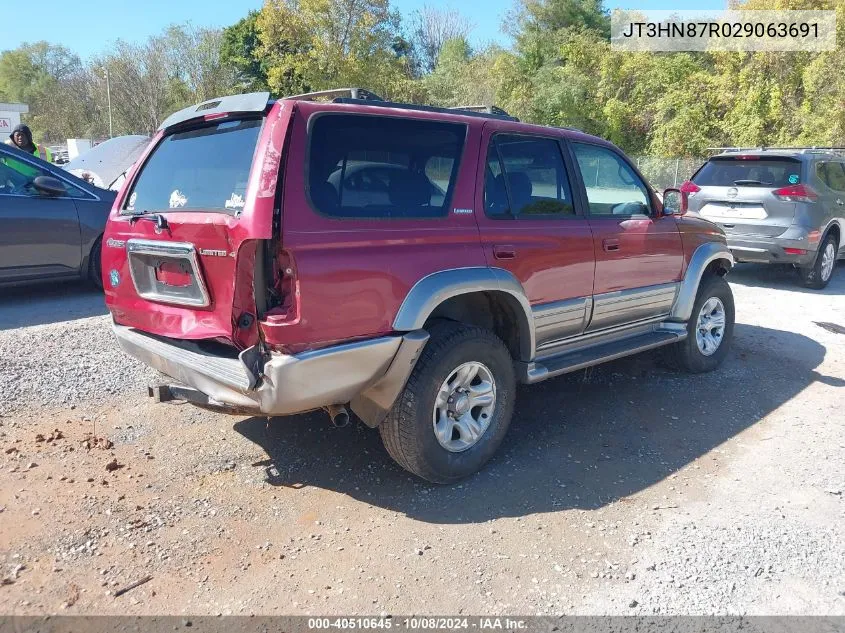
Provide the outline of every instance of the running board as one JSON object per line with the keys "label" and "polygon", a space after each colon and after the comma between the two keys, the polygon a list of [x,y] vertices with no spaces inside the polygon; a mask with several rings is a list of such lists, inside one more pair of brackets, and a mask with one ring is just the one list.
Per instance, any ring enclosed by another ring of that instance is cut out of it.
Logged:
{"label": "running board", "polygon": [[624,339],[611,341],[586,348],[582,348],[523,365],[522,370],[522,378],[525,383],[532,384],[549,378],[659,347],[682,341],[687,337],[686,331],[670,331],[661,330],[644,333]]}

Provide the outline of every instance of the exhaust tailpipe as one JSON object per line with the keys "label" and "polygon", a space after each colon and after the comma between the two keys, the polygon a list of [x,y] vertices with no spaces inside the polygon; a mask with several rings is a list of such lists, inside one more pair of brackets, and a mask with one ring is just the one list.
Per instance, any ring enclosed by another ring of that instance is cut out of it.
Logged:
{"label": "exhaust tailpipe", "polygon": [[335,427],[340,428],[348,426],[350,422],[350,416],[348,411],[344,405],[331,405],[325,408],[330,418],[332,423]]}

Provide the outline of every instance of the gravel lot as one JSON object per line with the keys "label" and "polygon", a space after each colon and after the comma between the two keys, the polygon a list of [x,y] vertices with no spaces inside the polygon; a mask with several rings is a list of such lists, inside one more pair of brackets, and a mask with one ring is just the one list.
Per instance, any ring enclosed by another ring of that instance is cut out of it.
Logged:
{"label": "gravel lot", "polygon": [[[0,598],[2,613],[254,614],[605,614],[845,614],[845,335],[816,323],[845,324],[845,266],[840,265],[831,285],[823,292],[801,290],[789,270],[743,265],[730,275],[737,305],[736,338],[729,358],[718,372],[697,377],[663,370],[655,355],[642,355],[519,390],[515,419],[501,453],[482,473],[455,487],[431,487],[407,475],[388,459],[376,433],[361,426],[334,430],[323,413],[273,420],[222,416],[184,405],[154,405],[142,393],[153,375],[121,354],[112,338],[101,297],[83,286],[0,291]],[[152,580],[118,598],[113,592],[148,575]]]}

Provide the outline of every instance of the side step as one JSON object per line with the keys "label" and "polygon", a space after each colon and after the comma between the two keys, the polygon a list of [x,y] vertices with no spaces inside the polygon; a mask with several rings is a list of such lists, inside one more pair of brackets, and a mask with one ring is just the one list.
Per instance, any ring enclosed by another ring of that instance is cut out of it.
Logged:
{"label": "side step", "polygon": [[686,331],[671,331],[659,330],[641,334],[625,339],[611,341],[586,348],[579,349],[530,363],[526,367],[525,382],[532,384],[553,377],[627,356],[684,340],[687,336]]}

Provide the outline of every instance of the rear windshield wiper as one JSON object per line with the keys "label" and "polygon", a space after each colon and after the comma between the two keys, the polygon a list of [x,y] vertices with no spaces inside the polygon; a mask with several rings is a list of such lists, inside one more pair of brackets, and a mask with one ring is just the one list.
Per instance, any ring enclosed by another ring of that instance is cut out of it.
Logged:
{"label": "rear windshield wiper", "polygon": [[165,230],[171,232],[166,218],[162,213],[152,212],[145,210],[138,212],[131,213],[129,218],[130,225],[134,225],[138,220],[146,220],[154,222],[158,231]]}
{"label": "rear windshield wiper", "polygon": [[734,185],[738,186],[749,185],[770,186],[774,183],[763,182],[758,180],[748,179],[740,179],[734,181]]}

